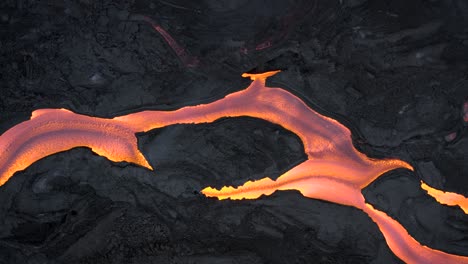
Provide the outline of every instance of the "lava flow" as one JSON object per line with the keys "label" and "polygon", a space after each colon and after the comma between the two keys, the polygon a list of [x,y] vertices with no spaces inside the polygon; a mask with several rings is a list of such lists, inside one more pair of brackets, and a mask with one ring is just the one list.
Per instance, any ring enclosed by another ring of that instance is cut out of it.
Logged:
{"label": "lava flow", "polygon": [[[135,133],[142,132],[175,124],[196,124],[212,122],[220,118],[247,116],[263,119],[282,126],[299,136],[304,145],[307,160],[288,171],[275,180],[267,178],[256,181],[249,181],[239,187],[223,187],[220,191],[207,186],[202,192],[207,196],[222,199],[255,199],[263,195],[269,195],[278,190],[298,190],[306,197],[328,201],[357,208],[368,214],[382,232],[390,248],[399,258],[408,263],[468,263],[468,257],[453,255],[421,245],[396,221],[384,213],[365,203],[361,190],[385,172],[399,168],[414,169],[407,163],[397,159],[372,159],[357,151],[353,146],[349,129],[337,121],[321,115],[313,110],[297,97],[285,90],[265,86],[266,79],[279,71],[274,71],[261,74],[244,74],[243,77],[250,77],[253,82],[244,90],[230,94],[223,98],[211,103],[185,107],[172,111],[144,111],[109,119],[84,116],[62,109],[44,109],[33,112],[31,119],[15,126],[0,136],[0,180],[0,185],[4,184],[15,172],[26,168],[34,162],[49,155],[76,147],[85,146],[113,161],[128,161],[152,169],[137,147]],[[436,197],[447,197],[437,193]]]}
{"label": "lava flow", "polygon": [[136,131],[122,123],[117,122],[113,120],[86,116],[77,114],[65,109],[41,109],[33,112],[30,120],[19,124],[10,129],[0,136],[0,181],[1,186],[17,171],[23,170],[36,161],[47,156],[76,147],[82,146],[89,147],[94,152],[116,162],[125,161],[134,163],[150,169],[151,167],[137,147]]}
{"label": "lava flow", "polygon": [[433,197],[441,204],[443,204],[451,206],[458,206],[466,213],[464,214],[468,214],[468,198],[465,197],[459,194],[451,192],[446,192],[439,190],[435,189],[421,181],[421,188],[427,191],[428,194]]}

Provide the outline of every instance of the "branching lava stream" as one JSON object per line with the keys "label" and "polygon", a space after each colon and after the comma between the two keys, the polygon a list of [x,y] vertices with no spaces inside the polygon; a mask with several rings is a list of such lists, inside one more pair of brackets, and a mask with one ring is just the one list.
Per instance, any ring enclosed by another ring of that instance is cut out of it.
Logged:
{"label": "branching lava stream", "polygon": [[[230,94],[223,98],[211,103],[185,107],[172,111],[144,111],[109,119],[80,115],[64,109],[43,109],[34,111],[30,120],[18,124],[0,136],[0,185],[4,184],[16,172],[25,169],[34,162],[51,154],[82,146],[91,148],[94,152],[113,161],[128,161],[152,170],[152,168],[138,149],[135,133],[142,132],[175,124],[197,124],[211,122],[223,117],[235,117],[246,116],[258,118],[280,125],[299,136],[304,145],[307,160],[288,171],[274,181],[267,177],[257,181],[249,181],[238,187],[223,187],[220,191],[209,187],[201,190],[206,196],[221,199],[255,199],[263,195],[269,195],[278,190],[297,190],[307,197],[355,207],[366,213],[378,226],[391,250],[402,260],[408,263],[468,263],[468,257],[450,254],[423,246],[408,234],[404,227],[386,214],[365,203],[361,190],[385,172],[399,168],[414,169],[407,163],[397,159],[372,159],[357,151],[353,146],[349,129],[337,121],[321,115],[313,110],[297,97],[285,90],[265,86],[266,79],[279,71],[273,71],[260,74],[244,74],[243,77],[250,77],[253,82],[244,90]],[[437,200],[442,204],[451,204],[445,200]],[[435,197],[441,195],[434,192],[430,194]]]}
{"label": "branching lava stream", "polygon": [[451,192],[445,192],[431,187],[425,183],[421,181],[421,188],[425,190],[429,195],[433,197],[441,204],[443,204],[451,206],[458,206],[466,213],[464,214],[468,214],[468,198],[465,197],[459,194]]}

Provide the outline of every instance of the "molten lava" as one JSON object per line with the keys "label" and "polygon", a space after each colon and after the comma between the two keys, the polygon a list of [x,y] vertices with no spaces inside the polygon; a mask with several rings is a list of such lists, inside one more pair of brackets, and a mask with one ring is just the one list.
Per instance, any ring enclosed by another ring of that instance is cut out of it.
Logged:
{"label": "molten lava", "polygon": [[[256,181],[249,181],[238,187],[223,187],[220,191],[207,186],[202,192],[207,196],[222,199],[255,199],[263,195],[269,195],[278,190],[297,190],[306,197],[328,201],[357,208],[368,214],[379,227],[392,251],[401,259],[408,263],[468,263],[468,257],[453,255],[421,245],[397,222],[384,213],[365,203],[361,190],[385,172],[398,168],[414,169],[407,163],[397,159],[372,159],[357,151],[353,146],[349,129],[334,119],[321,115],[313,110],[297,97],[285,90],[265,86],[266,79],[279,71],[274,71],[261,74],[244,74],[243,77],[250,77],[253,82],[244,90],[230,94],[223,98],[211,103],[185,107],[172,111],[143,111],[111,119],[83,116],[64,109],[45,109],[33,111],[31,119],[15,126],[0,136],[0,185],[4,184],[15,172],[23,170],[36,161],[51,154],[82,146],[91,148],[94,152],[113,161],[127,161],[152,169],[138,148],[135,133],[142,132],[175,124],[197,124],[211,122],[223,117],[233,117],[248,116],[263,119],[282,126],[299,136],[303,142],[307,160],[288,171],[275,180],[266,178]],[[430,194],[443,204],[464,206],[460,201],[458,196],[431,189]],[[165,37],[164,31],[159,31]]]}
{"label": "molten lava", "polygon": [[150,169],[152,168],[138,149],[135,130],[123,123],[108,119],[99,118],[80,115],[64,109],[41,109],[33,112],[30,120],[21,123],[6,131],[0,138],[0,182],[1,186],[16,172],[25,169],[36,161],[50,155],[73,148],[81,146],[89,147],[94,152],[116,162],[124,161],[131,162]]}
{"label": "molten lava", "polygon": [[439,190],[433,188],[421,181],[421,188],[427,191],[428,194],[433,197],[441,204],[443,204],[451,206],[458,206],[466,213],[464,214],[468,214],[468,198],[465,197],[459,194],[451,192],[446,192]]}

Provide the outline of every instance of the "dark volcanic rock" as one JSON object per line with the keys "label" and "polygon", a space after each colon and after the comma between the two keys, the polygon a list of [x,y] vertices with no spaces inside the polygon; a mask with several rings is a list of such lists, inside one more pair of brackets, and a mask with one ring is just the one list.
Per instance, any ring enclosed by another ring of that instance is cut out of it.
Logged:
{"label": "dark volcanic rock", "polygon": [[[186,185],[185,175],[191,173],[160,167],[157,173],[131,165],[113,163],[84,149],[76,149],[43,159],[33,165],[24,172],[20,172],[2,187],[1,228],[2,250],[6,263],[50,260],[59,263],[221,263],[282,263],[294,260],[304,262],[314,258],[323,263],[348,262],[352,256],[352,263],[372,262],[377,263],[397,261],[390,252],[377,228],[370,219],[358,210],[352,208],[304,198],[298,192],[278,192],[271,196],[252,201],[230,201],[220,202],[215,199],[208,199],[192,192],[183,194],[168,193],[167,181],[173,178],[173,188]],[[192,183],[197,186],[203,186],[205,180],[193,176]],[[219,161],[210,165],[215,168],[219,165]]]}
{"label": "dark volcanic rock", "polygon": [[420,183],[414,174],[404,171],[396,171],[386,174],[374,182],[363,191],[366,201],[376,206],[379,210],[384,211],[402,224],[412,236],[422,244],[432,248],[460,255],[467,255],[468,240],[466,234],[468,227],[468,217],[459,207],[454,207],[442,206],[420,188]]}
{"label": "dark volcanic rock", "polygon": [[[82,114],[109,117],[146,109],[166,110],[213,101],[247,86],[249,81],[240,77],[241,72],[281,69],[282,73],[269,79],[268,84],[286,89],[300,97],[316,111],[336,119],[351,129],[358,149],[373,157],[397,157],[412,163],[415,173],[398,170],[383,177],[363,190],[368,202],[398,219],[420,243],[448,252],[467,255],[468,219],[458,208],[440,205],[419,188],[420,179],[437,188],[468,195],[468,127],[460,111],[468,96],[467,63],[468,51],[468,6],[465,1],[383,1],[347,0],[325,1],[216,1],[148,0],[118,1],[65,0],[47,1],[7,0],[0,3],[0,133],[28,118],[33,110],[40,108],[66,108]],[[0,190],[0,263],[338,263],[401,263],[389,249],[375,224],[363,213],[356,209],[302,197],[298,192],[281,192],[253,201],[219,201],[203,197],[198,191],[207,186],[237,185],[247,180],[267,176],[274,178],[305,158],[302,144],[296,135],[265,121],[243,117],[199,125],[176,125],[138,135],[140,148],[155,168],[154,172],[126,163],[113,163],[84,149],[76,149],[45,158],[11,178]],[[180,46],[169,45],[162,35],[151,27],[150,20],[166,31]]]}
{"label": "dark volcanic rock", "polygon": [[[169,170],[172,175],[163,183],[165,191],[176,196],[185,189],[176,190],[171,187],[174,183],[179,189],[183,186],[179,182],[186,182],[186,187],[195,191],[206,186],[220,188],[225,185],[237,186],[249,180],[261,179],[266,176],[275,179],[280,175],[306,159],[302,143],[296,135],[278,126],[265,121],[252,118],[244,117],[240,118],[222,119],[211,124],[193,125],[176,125],[146,133],[139,137],[140,148],[158,175],[161,170]],[[194,186],[189,182],[198,181],[202,182],[203,186]],[[187,179],[179,179],[180,175],[186,175]]]}

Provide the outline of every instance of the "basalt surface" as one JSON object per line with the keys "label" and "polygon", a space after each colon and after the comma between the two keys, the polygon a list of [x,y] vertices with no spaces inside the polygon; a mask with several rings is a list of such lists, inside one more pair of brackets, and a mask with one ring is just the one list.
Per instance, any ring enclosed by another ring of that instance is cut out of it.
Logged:
{"label": "basalt surface", "polygon": [[[268,79],[268,85],[282,87],[299,97],[317,112],[337,119],[351,129],[355,147],[373,158],[391,157],[403,159],[414,166],[415,172],[399,170],[388,172],[363,190],[366,201],[398,221],[422,244],[453,254],[468,256],[468,218],[460,208],[441,205],[419,187],[421,180],[436,188],[468,195],[468,141],[464,105],[468,98],[467,62],[468,56],[468,5],[463,1],[298,1],[265,3],[261,1],[219,1],[215,3],[187,1],[7,1],[0,3],[0,114],[0,133],[29,118],[32,111],[42,108],[65,108],[81,114],[108,118],[143,110],[171,110],[185,106],[211,102],[247,87],[249,81],[240,77],[241,73],[281,69],[282,73]],[[296,135],[279,126],[259,119],[242,117],[219,120],[211,124],[175,125],[138,134],[138,146],[155,171],[124,162],[112,162],[82,147],[42,159],[12,177],[0,190],[0,263],[402,263],[388,247],[377,226],[366,214],[354,208],[303,197],[298,191],[280,191],[256,200],[235,201],[207,198],[198,192],[206,186],[240,185],[244,182],[269,176],[273,179],[306,159],[302,143]]]}

